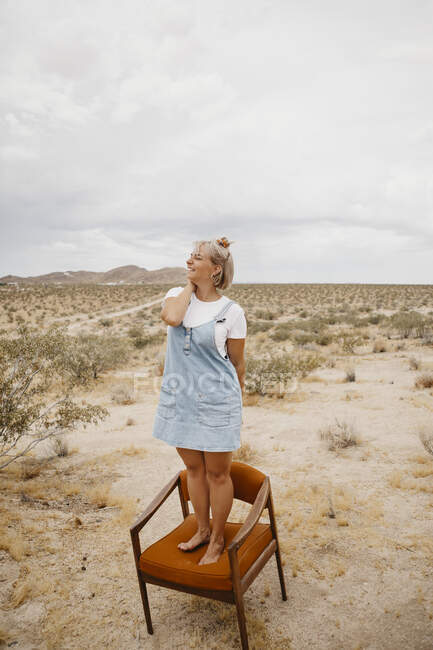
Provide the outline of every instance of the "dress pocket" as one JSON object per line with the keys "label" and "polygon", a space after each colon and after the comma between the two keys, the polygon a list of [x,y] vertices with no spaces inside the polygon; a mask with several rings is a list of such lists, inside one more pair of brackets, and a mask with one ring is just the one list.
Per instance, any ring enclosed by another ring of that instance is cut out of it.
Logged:
{"label": "dress pocket", "polygon": [[167,420],[171,419],[175,417],[176,409],[176,394],[173,389],[165,386],[161,386],[160,396],[159,403],[157,409],[157,415],[162,418]]}
{"label": "dress pocket", "polygon": [[229,400],[219,393],[215,392],[209,393],[198,393],[198,421],[206,426],[217,427],[230,426],[231,418],[232,407]]}

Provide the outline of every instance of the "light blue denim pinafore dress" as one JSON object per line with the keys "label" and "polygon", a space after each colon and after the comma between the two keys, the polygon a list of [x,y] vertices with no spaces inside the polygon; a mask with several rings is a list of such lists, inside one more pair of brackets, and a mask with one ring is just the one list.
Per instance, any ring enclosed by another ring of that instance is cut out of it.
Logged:
{"label": "light blue denim pinafore dress", "polygon": [[242,393],[237,374],[234,366],[227,355],[223,358],[218,350],[215,340],[215,331],[216,323],[225,320],[224,315],[234,301],[230,300],[211,321],[192,327],[186,327],[182,324],[176,327],[168,326],[166,355],[159,400],[154,421],[152,436],[173,446],[204,451],[232,451],[240,447],[240,433],[242,421]]}

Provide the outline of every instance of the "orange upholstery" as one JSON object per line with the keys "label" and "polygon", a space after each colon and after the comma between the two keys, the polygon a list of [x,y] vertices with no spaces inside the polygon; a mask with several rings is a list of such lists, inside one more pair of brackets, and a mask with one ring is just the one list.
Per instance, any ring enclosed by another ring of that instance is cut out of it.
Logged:
{"label": "orange upholstery", "polygon": [[[253,504],[266,475],[259,470],[249,465],[236,461],[232,461],[231,466],[231,474],[234,490],[234,498]],[[186,500],[190,500],[187,484],[187,470],[185,469],[180,473],[181,483],[181,487],[183,495]]]}
{"label": "orange upholstery", "polygon": [[[231,573],[227,547],[243,523],[226,522],[224,535],[225,543],[225,549],[217,562],[198,566],[198,562],[205,553],[208,545],[205,544],[191,551],[182,551],[176,547],[179,542],[187,541],[197,530],[197,523],[195,514],[189,514],[180,525],[141,553],[139,564],[141,570],[154,577],[190,586],[212,590],[232,590]],[[272,532],[269,524],[258,522],[243,544],[239,548],[238,553],[241,578],[272,539]],[[212,531],[212,518],[209,525]]]}

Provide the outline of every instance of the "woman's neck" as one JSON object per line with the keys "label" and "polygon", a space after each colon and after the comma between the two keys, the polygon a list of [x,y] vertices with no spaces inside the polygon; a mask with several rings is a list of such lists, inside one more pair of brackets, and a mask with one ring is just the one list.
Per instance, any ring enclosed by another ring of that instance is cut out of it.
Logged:
{"label": "woman's neck", "polygon": [[195,292],[198,299],[205,302],[210,302],[218,300],[221,296],[215,291],[214,287],[201,287],[197,285],[197,288]]}

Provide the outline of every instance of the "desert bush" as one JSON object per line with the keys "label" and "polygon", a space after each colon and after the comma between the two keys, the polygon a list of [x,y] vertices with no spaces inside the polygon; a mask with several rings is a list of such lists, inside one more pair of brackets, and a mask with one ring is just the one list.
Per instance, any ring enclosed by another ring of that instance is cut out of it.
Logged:
{"label": "desert bush", "polygon": [[352,425],[344,421],[340,422],[336,419],[336,425],[329,425],[319,430],[319,435],[320,439],[326,441],[328,444],[328,450],[332,451],[338,448],[343,448],[359,444],[359,438]]}
{"label": "desert bush", "polygon": [[259,309],[255,311],[255,316],[257,319],[268,320],[273,320],[278,316],[276,313],[269,310],[263,310]]}
{"label": "desert bush", "polygon": [[104,318],[106,319],[101,319],[99,322],[100,325],[104,327],[110,327],[113,325],[113,321],[112,319],[108,319]]}
{"label": "desert bush", "polygon": [[69,447],[67,441],[63,437],[59,436],[55,436],[49,440],[50,445],[50,449],[53,454],[59,457],[64,457],[68,456],[69,452]]}
{"label": "desert bush", "polygon": [[309,343],[315,342],[316,338],[316,337],[313,333],[309,333],[302,332],[295,334],[293,337],[294,342],[298,345],[303,346]]}
{"label": "desert bush", "polygon": [[[260,332],[265,332],[274,327],[274,323],[267,321],[253,321],[251,322],[247,321],[247,328],[248,334],[253,335]],[[272,337],[272,333],[270,336]]]}
{"label": "desert bush", "polygon": [[422,338],[421,344],[427,346],[433,346],[433,332],[429,331],[427,332],[425,332],[423,337]]}
{"label": "desert bush", "polygon": [[[71,399],[70,392],[77,384],[68,371],[63,352],[69,345],[69,338],[64,330],[52,327],[45,333],[39,333],[37,329],[22,325],[17,328],[17,334],[14,338],[0,337],[0,470],[28,453],[39,443],[74,428],[77,423],[96,422],[109,414],[105,408],[95,405],[80,406]],[[48,397],[54,393],[54,401]]]}
{"label": "desert bush", "polygon": [[353,368],[347,368],[345,371],[345,382],[355,382],[356,380],[356,376],[355,369]]}
{"label": "desert bush", "polygon": [[239,448],[233,452],[232,458],[236,461],[248,463],[254,460],[257,456],[257,450],[252,447],[249,443],[243,443],[240,448]]}
{"label": "desert bush", "polygon": [[417,359],[415,356],[411,356],[409,359],[409,366],[411,370],[419,370],[421,366],[421,360]]}
{"label": "desert bush", "polygon": [[164,331],[157,332],[153,335],[149,334],[146,334],[143,328],[136,325],[131,327],[128,331],[128,335],[132,340],[133,344],[135,348],[140,349],[148,345],[155,343],[160,343],[165,340],[166,335]]}
{"label": "desert bush", "polygon": [[424,372],[426,373],[421,374],[416,378],[415,383],[415,387],[418,388],[432,388],[433,386],[433,373],[429,372]]}
{"label": "desert bush", "polygon": [[433,456],[433,430],[427,431],[422,429],[419,433],[419,438],[426,451],[431,455]]}
{"label": "desert bush", "polygon": [[374,341],[372,352],[375,353],[382,353],[387,351],[387,345],[386,341],[382,338],[379,338]]}
{"label": "desert bush", "polygon": [[134,395],[132,390],[127,387],[123,385],[116,385],[112,390],[111,399],[115,404],[120,405],[129,405],[135,403]]}
{"label": "desert bush", "polygon": [[69,345],[63,347],[63,354],[65,369],[75,381],[85,385],[92,379],[98,379],[101,372],[119,367],[129,359],[130,351],[127,342],[124,338],[108,333],[103,335],[83,334],[79,334],[76,338],[70,337]]}
{"label": "desert bush", "polygon": [[407,338],[411,336],[422,337],[426,326],[423,316],[415,311],[401,311],[394,314],[390,317],[390,321],[391,327],[399,333],[403,338]]}
{"label": "desert bush", "polygon": [[280,323],[275,326],[274,331],[270,333],[269,337],[275,341],[281,341],[286,340],[290,338],[293,331],[293,325],[290,323]]}
{"label": "desert bush", "polygon": [[362,345],[363,341],[359,336],[355,336],[349,332],[342,332],[340,336],[341,346],[343,351],[347,354],[353,354],[357,345]]}
{"label": "desert bush", "polygon": [[324,362],[324,358],[316,354],[303,354],[295,355],[286,353],[282,353],[264,358],[258,358],[247,355],[246,362],[246,371],[245,388],[247,393],[257,393],[260,395],[284,391],[291,387],[289,385],[298,377],[305,377]]}
{"label": "desert bush", "polygon": [[330,345],[333,341],[333,335],[330,333],[323,333],[325,334],[320,334],[317,338],[317,343],[321,346],[325,346]]}

